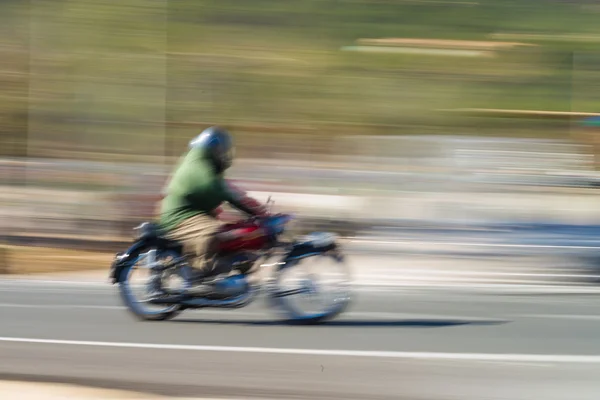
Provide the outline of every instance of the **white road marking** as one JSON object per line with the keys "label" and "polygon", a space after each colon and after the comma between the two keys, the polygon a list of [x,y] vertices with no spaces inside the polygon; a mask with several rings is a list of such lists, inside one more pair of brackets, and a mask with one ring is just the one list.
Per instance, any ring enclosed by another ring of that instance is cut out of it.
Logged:
{"label": "white road marking", "polygon": [[104,310],[102,309],[111,310],[121,310],[126,308],[123,306],[111,306],[89,305],[50,304],[30,304],[8,303],[0,303],[0,308],[20,308],[43,309],[95,309]]}
{"label": "white road marking", "polygon": [[448,242],[400,240],[396,241],[374,240],[350,240],[349,243],[355,243],[375,245],[381,244],[386,245],[400,245],[421,246],[442,245],[462,247],[487,247],[510,248],[536,248],[545,249],[549,248],[560,249],[600,249],[600,245],[591,246],[573,245],[552,245],[530,244],[493,243],[461,242]]}
{"label": "white road marking", "polygon": [[[417,275],[417,279],[431,275],[440,276],[444,279],[449,276],[486,276],[509,277],[544,277],[581,278],[600,278],[600,274],[584,274],[562,273],[555,273],[541,272],[537,273],[527,272],[511,272],[489,271],[466,270],[432,269],[403,269],[401,266],[397,268],[390,268],[397,275],[397,279],[407,278],[412,279],[414,278],[406,275]],[[376,278],[390,275],[366,274],[366,277],[371,277]],[[354,274],[360,276],[360,271]]]}
{"label": "white road marking", "polygon": [[537,280],[531,279],[511,279],[507,278],[501,279],[490,279],[475,277],[466,278],[464,277],[436,277],[430,276],[408,277],[403,277],[377,276],[370,279],[362,279],[358,278],[354,286],[377,286],[396,285],[401,286],[414,284],[423,285],[431,282],[441,284],[453,285],[454,283],[463,284],[471,283],[476,285],[481,284],[500,284],[513,283],[513,285],[529,284],[530,285],[543,285],[549,283],[549,279],[541,279]]}
{"label": "white road marking", "polygon": [[221,346],[195,345],[156,344],[146,343],[111,342],[25,338],[7,337],[0,337],[0,342],[76,346],[164,350],[174,350],[206,352],[244,353],[313,356],[363,357],[372,358],[435,360],[476,361],[515,362],[532,363],[567,363],[600,364],[600,355],[534,354],[505,354],[483,353],[458,353],[424,352],[380,351],[336,350],[279,348]]}
{"label": "white road marking", "polygon": [[67,280],[36,279],[8,279],[0,279],[0,285],[6,285],[7,288],[10,288],[14,285],[20,285],[43,286],[47,285],[62,286],[70,286],[89,287],[93,288],[98,287],[109,288],[114,287],[107,282],[97,281]]}
{"label": "white road marking", "polygon": [[457,289],[471,291],[494,291],[500,293],[534,293],[541,294],[546,293],[551,294],[555,293],[582,294],[600,294],[600,287],[590,286],[569,285],[527,284],[521,284],[517,282],[506,284],[479,283],[475,284],[463,283],[444,283],[428,282],[424,283],[414,282],[391,282],[362,282],[359,286],[370,287],[379,287],[383,290],[394,290],[394,288],[409,289],[409,288],[426,289]]}

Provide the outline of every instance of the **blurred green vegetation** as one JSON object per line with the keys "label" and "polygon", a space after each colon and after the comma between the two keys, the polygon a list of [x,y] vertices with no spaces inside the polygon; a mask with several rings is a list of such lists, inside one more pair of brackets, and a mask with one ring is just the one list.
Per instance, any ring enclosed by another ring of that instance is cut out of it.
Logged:
{"label": "blurred green vegetation", "polygon": [[[476,118],[440,111],[459,108],[489,108],[595,112],[600,111],[598,44],[600,40],[600,9],[594,1],[512,0],[437,1],[433,0],[192,0],[164,1],[130,0],[33,0],[29,2],[0,1],[0,156],[83,156],[87,153],[160,156],[177,154],[189,137],[210,123],[233,127],[242,145],[242,155],[268,155],[258,150],[293,136],[294,147],[311,142],[311,152],[336,135],[374,134],[450,134],[562,137],[569,135],[571,120]],[[417,38],[498,41],[496,34],[544,35],[510,40],[537,45],[494,51],[494,57],[465,57],[340,51],[343,46],[353,46],[361,38]],[[301,140],[308,134],[314,141]]]}

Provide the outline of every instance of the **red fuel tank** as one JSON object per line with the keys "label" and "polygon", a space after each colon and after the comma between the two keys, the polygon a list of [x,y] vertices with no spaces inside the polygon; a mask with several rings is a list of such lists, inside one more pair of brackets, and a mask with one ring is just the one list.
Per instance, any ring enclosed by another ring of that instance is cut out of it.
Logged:
{"label": "red fuel tank", "polygon": [[258,250],[264,247],[268,242],[268,238],[263,228],[260,226],[250,222],[244,221],[240,222],[227,224],[222,228],[220,236],[227,238],[220,244],[220,250],[225,253],[246,250]]}

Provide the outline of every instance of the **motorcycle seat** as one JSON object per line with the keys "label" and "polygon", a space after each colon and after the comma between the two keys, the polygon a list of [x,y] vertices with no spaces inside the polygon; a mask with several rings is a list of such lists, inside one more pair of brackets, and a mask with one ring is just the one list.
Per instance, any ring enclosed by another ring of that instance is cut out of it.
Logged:
{"label": "motorcycle seat", "polygon": [[134,228],[135,233],[138,240],[150,240],[162,237],[162,233],[160,228],[157,223],[149,222],[144,222]]}

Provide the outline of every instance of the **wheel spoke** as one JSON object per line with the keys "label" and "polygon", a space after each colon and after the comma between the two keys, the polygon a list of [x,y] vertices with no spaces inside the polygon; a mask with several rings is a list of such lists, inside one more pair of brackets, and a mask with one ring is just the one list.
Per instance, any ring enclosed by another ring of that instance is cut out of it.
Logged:
{"label": "wheel spoke", "polygon": [[310,289],[304,288],[299,288],[295,289],[291,289],[278,291],[273,295],[276,297],[282,297],[293,296],[293,295],[309,293],[311,292]]}

